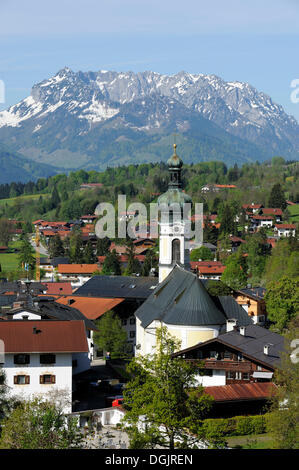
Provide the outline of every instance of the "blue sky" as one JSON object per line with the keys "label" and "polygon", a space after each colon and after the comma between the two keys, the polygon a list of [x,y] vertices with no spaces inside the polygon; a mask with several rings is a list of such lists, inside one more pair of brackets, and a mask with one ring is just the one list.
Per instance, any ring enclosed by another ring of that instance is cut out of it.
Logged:
{"label": "blue sky", "polygon": [[137,71],[149,70],[171,74],[184,70],[193,73],[203,73],[216,74],[224,79],[245,81],[268,94],[299,120],[299,105],[291,102],[291,82],[299,77],[299,0],[214,0],[209,2],[201,0],[75,0],[52,0],[48,2],[33,0],[0,0],[0,78],[5,84],[5,103],[0,105],[0,109],[4,109],[27,96],[33,84],[53,75],[66,65],[76,71],[98,70]]}

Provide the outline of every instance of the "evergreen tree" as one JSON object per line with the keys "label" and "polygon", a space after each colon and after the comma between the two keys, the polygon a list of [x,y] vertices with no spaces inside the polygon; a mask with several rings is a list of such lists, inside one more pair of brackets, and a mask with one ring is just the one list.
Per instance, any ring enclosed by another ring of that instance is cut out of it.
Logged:
{"label": "evergreen tree", "polygon": [[111,242],[108,237],[103,237],[105,238],[98,238],[97,243],[97,249],[96,247],[97,256],[103,256],[108,255]]}
{"label": "evergreen tree", "polygon": [[236,230],[236,224],[234,220],[234,217],[233,212],[231,208],[228,204],[225,204],[222,211],[220,218],[220,224],[221,222],[220,230],[222,234],[235,234]]}
{"label": "evergreen tree", "polygon": [[94,341],[98,348],[98,349],[103,351],[104,353],[109,352],[111,358],[120,358],[125,356],[128,348],[128,342],[127,333],[123,327],[120,318],[112,311],[108,311],[96,322],[97,330],[94,335]]}
{"label": "evergreen tree", "polygon": [[152,269],[155,269],[156,270],[158,266],[158,258],[155,252],[151,249],[147,251],[144,262],[142,268],[141,272],[142,276],[149,276],[150,273]]}
{"label": "evergreen tree", "polygon": [[94,256],[94,252],[92,244],[90,240],[88,240],[84,252],[84,262],[88,264],[91,264],[96,263],[97,260],[95,254]]}
{"label": "evergreen tree", "polygon": [[115,249],[113,251],[108,253],[102,267],[102,274],[107,275],[120,275],[121,273],[121,268],[118,256]]}
{"label": "evergreen tree", "polygon": [[51,202],[52,208],[56,208],[60,203],[60,199],[58,191],[56,187],[55,185],[51,196]]}
{"label": "evergreen tree", "polygon": [[283,189],[279,183],[275,184],[274,184],[271,190],[270,197],[269,196],[268,206],[272,208],[280,208],[283,210],[285,210],[287,206],[286,199],[284,195]]}
{"label": "evergreen tree", "polygon": [[65,255],[65,251],[63,243],[58,233],[50,240],[49,247],[49,253],[51,258],[58,257],[62,257]]}
{"label": "evergreen tree", "polygon": [[35,261],[34,252],[33,248],[29,241],[28,237],[25,233],[22,238],[22,242],[21,242],[19,254],[18,256],[19,266],[28,270],[32,271],[35,265]]}

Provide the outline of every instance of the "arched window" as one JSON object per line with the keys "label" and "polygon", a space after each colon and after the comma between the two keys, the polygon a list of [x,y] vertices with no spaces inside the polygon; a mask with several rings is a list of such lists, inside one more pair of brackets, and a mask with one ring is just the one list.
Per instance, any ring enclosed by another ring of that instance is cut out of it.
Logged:
{"label": "arched window", "polygon": [[172,262],[180,262],[180,240],[178,239],[174,239],[172,242]]}

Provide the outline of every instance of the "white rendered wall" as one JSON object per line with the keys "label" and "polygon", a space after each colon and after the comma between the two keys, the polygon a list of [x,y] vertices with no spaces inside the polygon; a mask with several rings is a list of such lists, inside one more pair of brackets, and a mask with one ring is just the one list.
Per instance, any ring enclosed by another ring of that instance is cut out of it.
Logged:
{"label": "white rendered wall", "polygon": [[[24,365],[18,365],[14,364],[14,354],[5,353],[5,362],[3,366],[6,376],[6,382],[9,388],[9,393],[14,396],[17,396],[23,399],[30,399],[35,397],[38,395],[46,398],[47,393],[56,390],[60,390],[67,394],[69,399],[69,406],[65,408],[65,412],[71,412],[72,390],[72,353],[56,353],[56,363],[52,365],[44,365],[40,364],[40,353],[30,353],[30,364]],[[14,385],[14,375],[30,375],[30,384],[18,385]],[[55,384],[40,384],[40,376],[45,374],[55,375]]]}
{"label": "white rendered wall", "polygon": [[[136,350],[136,354],[141,354],[141,355],[153,353],[156,343],[156,337],[155,330],[162,326],[166,326],[170,334],[174,336],[181,341],[181,350],[209,339],[216,338],[219,334],[219,326],[217,325],[207,327],[203,326],[170,325],[159,321],[152,322],[145,330],[141,325],[140,319],[136,318],[136,332],[137,336],[136,341],[136,345],[140,344],[140,348]],[[202,337],[202,341],[197,340],[198,337]],[[192,337],[194,337],[196,341],[192,342]]]}
{"label": "white rendered wall", "polygon": [[224,370],[213,370],[213,376],[209,376],[205,375],[201,376],[202,375],[198,375],[195,377],[197,384],[197,385],[201,385],[205,387],[214,386],[219,386],[226,385],[226,374]]}

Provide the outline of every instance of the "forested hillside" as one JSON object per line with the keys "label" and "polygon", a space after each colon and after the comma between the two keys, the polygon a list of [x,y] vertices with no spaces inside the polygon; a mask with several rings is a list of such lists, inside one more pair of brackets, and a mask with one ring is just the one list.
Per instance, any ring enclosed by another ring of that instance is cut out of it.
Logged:
{"label": "forested hillside", "polygon": [[[64,220],[75,219],[83,214],[92,213],[99,202],[109,202],[116,203],[118,194],[126,194],[128,202],[133,201],[140,201],[146,203],[154,202],[159,194],[167,190],[168,178],[168,169],[166,163],[122,166],[115,168],[110,168],[102,172],[80,170],[69,174],[60,174],[47,178],[40,178],[36,182],[20,183],[15,183],[0,185],[0,216],[31,222],[39,218],[45,218],[55,220]],[[284,191],[285,198],[294,201],[299,201],[298,179],[299,173],[299,162],[286,162],[283,158],[275,157],[269,162],[263,163],[245,164],[241,167],[235,166],[229,169],[223,162],[204,162],[192,165],[183,165],[183,186],[185,191],[192,196],[194,202],[204,202],[205,211],[216,211],[226,200],[232,207],[236,207],[253,202],[268,205],[271,189],[275,184],[279,183]],[[223,184],[232,184],[237,186],[233,189],[224,189],[218,192],[203,193],[201,189],[205,185],[210,183]],[[81,185],[86,183],[99,183],[103,185],[94,189],[80,189]]]}

